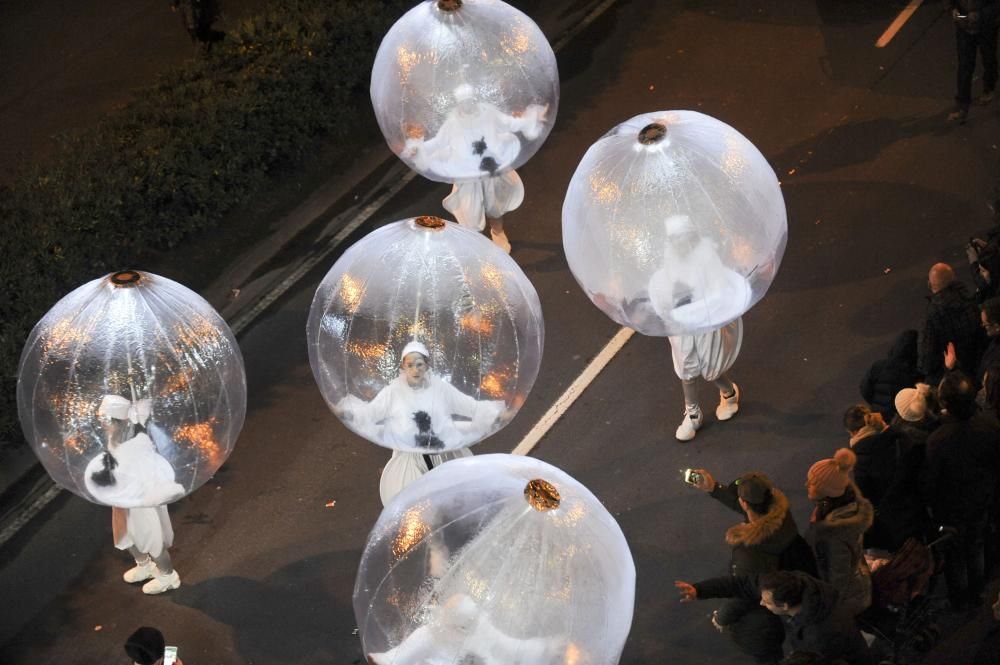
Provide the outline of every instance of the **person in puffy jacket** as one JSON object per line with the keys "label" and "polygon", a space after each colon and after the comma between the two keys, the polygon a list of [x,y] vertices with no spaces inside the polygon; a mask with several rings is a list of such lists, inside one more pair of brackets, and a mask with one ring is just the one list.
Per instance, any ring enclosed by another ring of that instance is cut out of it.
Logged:
{"label": "person in puffy jacket", "polygon": [[904,388],[911,387],[921,378],[917,366],[918,332],[911,329],[901,333],[892,344],[887,357],[874,362],[864,376],[859,387],[861,396],[873,409],[881,413],[886,422],[890,422],[895,414],[894,399],[897,393]]}

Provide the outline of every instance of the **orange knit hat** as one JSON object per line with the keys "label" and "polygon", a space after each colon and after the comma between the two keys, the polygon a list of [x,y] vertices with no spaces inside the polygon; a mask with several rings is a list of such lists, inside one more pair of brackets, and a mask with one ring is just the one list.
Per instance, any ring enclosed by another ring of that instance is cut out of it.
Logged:
{"label": "orange knit hat", "polygon": [[842,448],[835,453],[833,458],[817,461],[809,470],[807,476],[808,482],[814,487],[817,494],[824,497],[833,498],[842,496],[850,482],[850,473],[857,461],[856,455],[850,449]]}

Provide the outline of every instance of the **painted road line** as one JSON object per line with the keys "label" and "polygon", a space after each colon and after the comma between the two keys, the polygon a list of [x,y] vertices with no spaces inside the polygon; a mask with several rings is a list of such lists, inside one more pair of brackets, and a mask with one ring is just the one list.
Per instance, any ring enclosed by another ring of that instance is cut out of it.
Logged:
{"label": "painted road line", "polygon": [[517,455],[526,455],[534,449],[540,441],[551,428],[563,415],[635,333],[632,328],[622,327],[616,334],[539,420],[511,453]]}
{"label": "painted road line", "polygon": [[909,4],[900,13],[876,42],[875,46],[878,48],[883,48],[890,43],[890,42],[915,12],[921,5],[924,0],[910,0]]}

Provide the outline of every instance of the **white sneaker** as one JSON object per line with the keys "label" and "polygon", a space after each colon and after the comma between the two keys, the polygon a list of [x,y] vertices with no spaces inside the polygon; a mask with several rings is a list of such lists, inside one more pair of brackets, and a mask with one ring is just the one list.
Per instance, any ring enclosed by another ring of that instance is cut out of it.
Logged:
{"label": "white sneaker", "polygon": [[691,407],[689,406],[685,408],[683,421],[678,427],[675,433],[675,437],[681,441],[688,441],[694,438],[697,430],[701,427],[704,419],[701,409],[697,406]]}
{"label": "white sneaker", "polygon": [[737,385],[733,382],[734,394],[728,398],[723,396],[720,390],[720,402],[716,409],[716,415],[718,420],[723,421],[728,420],[739,411],[739,404],[740,392]]}
{"label": "white sneaker", "polygon": [[490,232],[492,241],[507,253],[510,254],[511,250],[511,246],[505,232],[495,233],[491,230]]}
{"label": "white sneaker", "polygon": [[181,581],[176,569],[169,574],[163,575],[157,570],[152,579],[143,585],[142,589],[145,594],[150,595],[154,595],[162,593],[166,591],[179,588]]}
{"label": "white sneaker", "polygon": [[130,583],[144,582],[151,579],[155,576],[156,570],[155,564],[151,559],[147,559],[143,564],[138,564],[124,573],[123,578],[125,582]]}

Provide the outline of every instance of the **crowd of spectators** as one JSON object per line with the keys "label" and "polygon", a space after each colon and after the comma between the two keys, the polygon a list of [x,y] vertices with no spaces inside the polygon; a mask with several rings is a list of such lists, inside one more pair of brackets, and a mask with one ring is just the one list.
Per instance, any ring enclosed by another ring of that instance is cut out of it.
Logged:
{"label": "crowd of spectators", "polygon": [[[903,597],[906,604],[934,591],[931,582],[940,571],[950,612],[962,617],[987,605],[986,586],[1000,571],[1000,225],[983,239],[972,238],[966,250],[975,291],[968,289],[948,263],[933,264],[928,275],[928,303],[921,329],[904,330],[894,341],[887,356],[874,362],[859,384],[863,402],[848,407],[843,417],[847,445],[809,468],[805,485],[814,510],[801,536],[785,496],[763,473],[754,470],[723,486],[705,469],[697,469],[692,483],[745,518],[725,533],[733,555],[728,575],[693,583],[676,581],[682,602],[708,598],[727,599],[713,615],[711,623],[757,663],[841,663],[863,665],[878,662],[871,613],[898,601],[888,571],[906,568],[891,562],[905,558],[912,568]],[[989,599],[996,613],[1000,600]]]}

